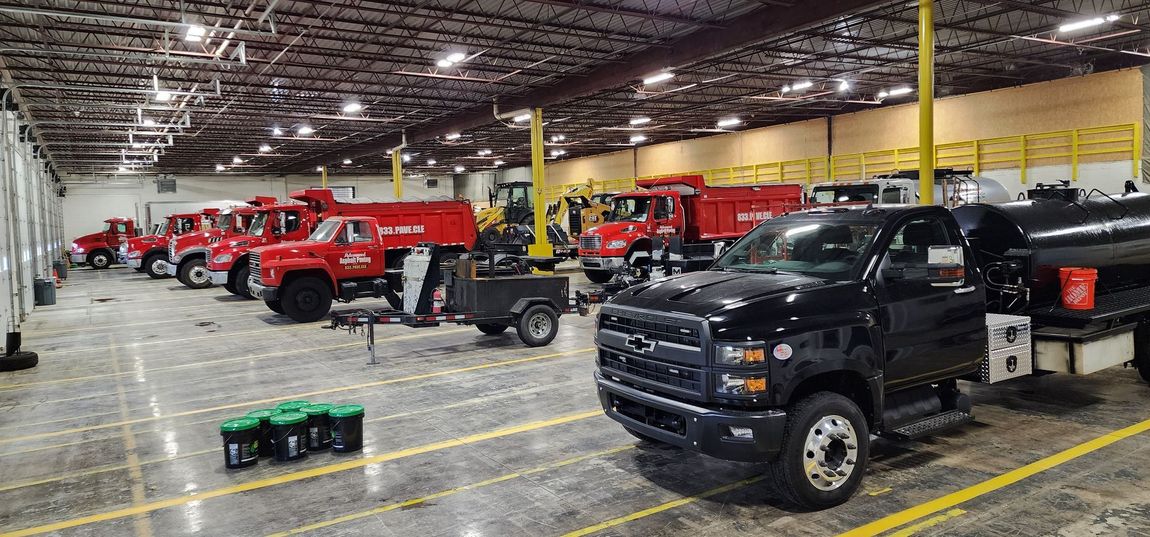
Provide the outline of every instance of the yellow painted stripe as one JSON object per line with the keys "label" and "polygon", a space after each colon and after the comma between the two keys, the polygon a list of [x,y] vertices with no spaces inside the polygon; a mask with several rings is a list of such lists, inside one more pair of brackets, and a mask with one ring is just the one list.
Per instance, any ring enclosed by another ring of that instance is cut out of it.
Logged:
{"label": "yellow painted stripe", "polygon": [[566,533],[563,537],[579,537],[591,534],[685,505],[693,503],[699,500],[741,488],[763,480],[767,476],[761,475],[720,486],[695,495],[681,498],[637,512],[612,519],[574,531]]}
{"label": "yellow painted stripe", "polygon": [[601,415],[602,410],[593,410],[467,436],[362,458],[303,470],[272,477],[147,503],[140,505],[66,520],[0,534],[3,537],[18,537],[48,533],[99,522],[103,522],[155,511],[162,509],[279,485],[312,478],[437,451],[573,422]]}
{"label": "yellow painted stripe", "polygon": [[321,529],[375,515],[399,509],[403,509],[437,499],[511,480],[517,478],[531,475],[559,468],[594,458],[613,454],[635,448],[635,445],[627,445],[583,455],[527,470],[519,471],[478,482],[434,493],[426,496],[407,500],[368,510],[358,512],[299,527],[283,532],[271,534],[267,537],[284,537]]}
{"label": "yellow painted stripe", "polygon": [[253,407],[269,403],[299,399],[328,394],[438,377],[448,375],[531,362],[589,352],[594,348],[584,348],[575,350],[493,362],[472,366],[370,382],[271,398],[237,403],[195,410],[89,426],[15,437],[0,437],[0,444],[5,444],[111,428],[138,423],[143,423],[236,408]]}
{"label": "yellow painted stripe", "polygon": [[964,510],[955,508],[950,510],[943,514],[933,517],[900,530],[889,535],[889,537],[909,537],[925,529],[932,528],[944,522],[967,513]]}
{"label": "yellow painted stripe", "polygon": [[912,507],[841,534],[840,537],[859,537],[876,535],[904,525],[941,511],[952,508],[978,497],[1005,487],[1122,440],[1150,430],[1150,419],[1109,433],[977,484],[925,503]]}

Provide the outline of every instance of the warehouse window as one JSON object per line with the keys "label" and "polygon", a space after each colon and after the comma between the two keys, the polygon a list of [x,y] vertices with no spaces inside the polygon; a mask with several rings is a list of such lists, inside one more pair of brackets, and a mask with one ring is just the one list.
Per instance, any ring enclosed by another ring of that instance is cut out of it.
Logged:
{"label": "warehouse window", "polygon": [[348,242],[354,243],[371,242],[373,238],[368,222],[362,221],[352,221],[346,223],[345,230],[345,236]]}

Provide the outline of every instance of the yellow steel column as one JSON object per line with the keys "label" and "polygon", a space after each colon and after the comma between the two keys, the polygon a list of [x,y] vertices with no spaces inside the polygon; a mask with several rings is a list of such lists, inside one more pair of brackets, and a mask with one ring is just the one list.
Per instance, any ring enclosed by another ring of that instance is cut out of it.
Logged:
{"label": "yellow steel column", "polygon": [[919,44],[918,72],[919,98],[919,197],[921,205],[933,205],[935,155],[934,151],[933,120],[934,61],[933,46],[933,0],[919,0],[919,26],[918,30]]}
{"label": "yellow steel column", "polygon": [[392,165],[393,191],[396,201],[401,200],[403,191],[402,184],[402,157],[401,152],[398,148],[392,151]]}
{"label": "yellow steel column", "polygon": [[546,216],[544,196],[544,143],[542,113],[542,108],[534,108],[531,115],[531,164],[533,191],[534,225],[535,242],[528,247],[528,254],[532,256],[549,257],[554,255],[552,247],[547,239],[546,226]]}
{"label": "yellow steel column", "polygon": [[323,165],[321,168],[321,188],[328,188],[327,181],[327,166]]}

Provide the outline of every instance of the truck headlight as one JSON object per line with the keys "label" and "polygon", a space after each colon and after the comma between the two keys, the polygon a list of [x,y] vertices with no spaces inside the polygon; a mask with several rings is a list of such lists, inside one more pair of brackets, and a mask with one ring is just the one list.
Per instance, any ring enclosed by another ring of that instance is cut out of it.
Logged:
{"label": "truck headlight", "polygon": [[212,259],[214,263],[224,263],[229,262],[233,259],[231,254],[221,254]]}
{"label": "truck headlight", "polygon": [[608,242],[606,246],[607,249],[618,249],[626,247],[627,243],[625,240],[614,240]]}
{"label": "truck headlight", "polygon": [[715,375],[715,393],[718,395],[753,395],[767,392],[767,380],[765,376],[747,376],[723,373]]}
{"label": "truck headlight", "polygon": [[128,253],[128,258],[137,258],[141,257],[142,252],[138,251],[132,251]]}
{"label": "truck headlight", "polygon": [[715,361],[716,365],[738,366],[758,365],[764,363],[766,359],[765,346],[759,344],[750,346],[718,345],[715,349]]}
{"label": "truck headlight", "polygon": [[85,248],[81,247],[74,245],[73,244],[72,253],[78,254],[82,254],[85,253]]}

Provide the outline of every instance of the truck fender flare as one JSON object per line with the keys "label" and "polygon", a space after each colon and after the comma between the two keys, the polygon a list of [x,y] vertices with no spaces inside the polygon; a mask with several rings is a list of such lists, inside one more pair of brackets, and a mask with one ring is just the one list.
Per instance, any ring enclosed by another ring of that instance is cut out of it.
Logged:
{"label": "truck fender flare", "polygon": [[558,313],[560,309],[552,300],[542,297],[528,297],[517,300],[508,311],[514,316],[517,317],[525,312],[529,308],[537,304],[546,304]]}
{"label": "truck fender flare", "polygon": [[863,366],[861,360],[844,356],[840,358],[812,361],[805,367],[796,365],[795,369],[803,371],[788,382],[788,388],[782,393],[782,401],[793,401],[795,391],[810,379],[827,374],[846,374],[854,376],[865,384],[870,396],[868,403],[871,409],[863,408],[864,414],[869,414],[873,425],[881,421],[883,406],[883,375],[881,371],[875,371]]}
{"label": "truck fender flare", "polygon": [[333,272],[327,264],[313,259],[298,259],[287,262],[280,262],[276,271],[282,271],[280,278],[281,286],[285,286],[290,280],[294,279],[301,274],[321,277],[326,280],[334,296],[339,296],[338,282]]}

